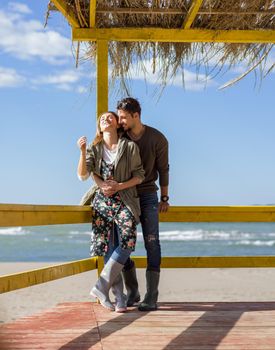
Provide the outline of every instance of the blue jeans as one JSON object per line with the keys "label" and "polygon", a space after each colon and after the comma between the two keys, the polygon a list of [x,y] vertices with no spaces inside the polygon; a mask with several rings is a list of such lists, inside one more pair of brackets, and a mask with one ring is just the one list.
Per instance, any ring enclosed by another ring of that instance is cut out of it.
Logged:
{"label": "blue jeans", "polygon": [[[159,238],[159,224],[158,201],[158,197],[156,192],[152,192],[150,193],[145,193],[140,195],[140,200],[141,214],[140,218],[145,247],[147,254],[147,271],[160,271],[161,257],[161,250]],[[131,269],[133,266],[133,262],[130,258],[126,261],[124,269],[127,270]]]}
{"label": "blue jeans", "polygon": [[110,257],[119,263],[123,265],[124,265],[127,260],[129,258],[132,251],[129,249],[124,249],[120,247],[120,239],[119,241],[120,235],[118,226],[114,223],[113,228],[111,231],[111,236],[110,234],[109,241],[108,250],[105,256],[104,257],[104,264],[106,264]]}

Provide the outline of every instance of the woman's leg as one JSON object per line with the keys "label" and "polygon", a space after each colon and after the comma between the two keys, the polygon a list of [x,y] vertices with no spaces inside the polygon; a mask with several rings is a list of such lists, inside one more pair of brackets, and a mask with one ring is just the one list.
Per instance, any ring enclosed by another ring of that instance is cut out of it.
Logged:
{"label": "woman's leg", "polygon": [[[117,277],[113,284],[111,289],[113,294],[115,297],[115,311],[120,313],[128,311],[127,310],[126,300],[126,296],[123,292],[123,282],[121,274],[121,272]],[[120,244],[119,239],[119,229],[116,223],[113,223],[113,227],[111,233],[109,237],[109,242],[107,254],[104,257],[104,264],[107,264],[108,260],[109,260],[113,253],[119,245]]]}
{"label": "woman's leg", "polygon": [[[112,233],[113,223],[111,222],[104,216],[98,211],[95,210],[94,213],[92,223],[93,228],[93,232],[91,248],[91,253],[94,255],[102,255],[102,253],[106,251],[107,245],[106,237],[109,236],[109,243],[113,241]],[[113,311],[114,307],[110,300],[109,296],[109,292],[110,288],[113,283],[113,278],[112,274],[115,273],[115,266],[109,265],[106,258],[106,263],[95,285],[91,290],[90,294],[95,297],[100,301],[101,305],[108,309]],[[108,253],[107,249],[107,257],[109,257]]]}
{"label": "woman's leg", "polygon": [[[116,229],[120,245],[116,249],[113,254],[113,258],[123,265],[128,260],[136,241],[136,223],[134,218],[132,214],[126,206],[122,206],[116,216]],[[116,297],[116,300],[119,300],[116,305],[116,306],[121,306],[120,310],[126,309],[127,305],[127,297],[123,293],[123,281],[122,276],[119,276],[117,283],[114,287],[113,291]],[[115,309],[119,309],[118,307]]]}
{"label": "woman's leg", "polygon": [[[108,249],[104,267],[96,284],[92,289],[90,293],[94,297],[98,298],[102,306],[112,311],[115,309],[118,312],[126,312],[126,298],[123,294],[123,284],[121,274],[121,272],[125,262],[129,256],[131,252],[130,250],[121,248],[119,245],[115,246],[119,240],[119,239],[115,237],[115,230],[113,230],[113,224],[111,221],[108,226],[106,222],[105,228],[110,230],[109,241]],[[112,286],[114,286],[114,294],[116,298],[116,307],[114,307],[110,300],[109,295],[109,291]]]}
{"label": "woman's leg", "polygon": [[104,264],[106,264],[114,251],[119,245],[119,237],[118,228],[116,224],[116,223],[112,222],[112,227],[110,231],[108,246],[108,249],[104,257]]}
{"label": "woman's leg", "polygon": [[[123,292],[123,283],[122,274],[120,273],[117,277],[117,279],[115,280],[111,290],[115,297],[115,311],[120,313],[128,311],[127,310],[127,298],[125,294]],[[131,252],[120,247],[120,230],[117,224],[115,224],[114,231],[114,241],[116,244],[116,246],[112,253],[112,258],[123,265],[124,260],[127,259]]]}
{"label": "woman's leg", "polygon": [[123,265],[119,263],[111,257],[110,258],[106,264],[105,264],[103,269],[100,275],[98,280],[95,285],[92,289],[90,293],[93,296],[99,299],[101,305],[108,309],[112,311],[114,310],[114,307],[109,298],[109,291],[112,286],[121,272],[123,267]]}

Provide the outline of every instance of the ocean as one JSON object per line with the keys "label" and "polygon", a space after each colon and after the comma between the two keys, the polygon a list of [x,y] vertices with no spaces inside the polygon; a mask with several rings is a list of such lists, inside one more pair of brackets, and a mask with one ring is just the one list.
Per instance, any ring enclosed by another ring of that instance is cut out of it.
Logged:
{"label": "ocean", "polygon": [[[242,256],[275,255],[275,223],[160,223],[160,238],[161,242],[162,256]],[[90,224],[76,224],[72,225],[37,226],[27,227],[18,227],[0,228],[0,262],[18,262],[69,261],[87,258],[89,257],[89,247],[91,228]],[[139,228],[136,250],[133,254],[138,256],[145,255],[142,234]]]}

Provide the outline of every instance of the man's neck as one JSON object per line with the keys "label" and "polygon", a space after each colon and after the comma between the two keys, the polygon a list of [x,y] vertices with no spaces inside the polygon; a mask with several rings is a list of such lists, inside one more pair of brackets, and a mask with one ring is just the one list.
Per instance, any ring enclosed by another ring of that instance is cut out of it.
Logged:
{"label": "man's neck", "polygon": [[145,130],[145,125],[141,124],[143,123],[138,123],[140,124],[134,125],[136,126],[132,128],[127,132],[130,138],[134,140],[137,140],[141,138]]}

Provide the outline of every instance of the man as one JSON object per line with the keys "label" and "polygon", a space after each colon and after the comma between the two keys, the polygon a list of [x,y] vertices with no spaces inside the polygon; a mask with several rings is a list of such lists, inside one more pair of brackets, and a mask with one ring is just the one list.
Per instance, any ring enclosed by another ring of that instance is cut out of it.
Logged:
{"label": "man", "polygon": [[[164,135],[157,130],[141,123],[141,108],[139,103],[136,99],[128,97],[118,102],[117,107],[117,111],[119,118],[119,122],[125,132],[125,136],[134,141],[139,147],[143,167],[145,171],[145,180],[137,188],[138,194],[140,199],[141,213],[140,217],[147,258],[146,282],[147,290],[144,300],[140,303],[138,307],[140,311],[151,311],[157,309],[158,289],[160,273],[161,255],[161,251],[159,237],[159,223],[158,212],[166,212],[169,206],[168,187],[168,175],[169,171],[168,156],[168,142]],[[134,262],[129,258],[124,267],[123,275],[127,293],[128,301],[127,305],[130,306],[136,302],[140,301],[140,295],[138,291],[138,286]],[[159,176],[160,190],[161,194],[159,203],[157,193],[158,188],[155,183]]]}

